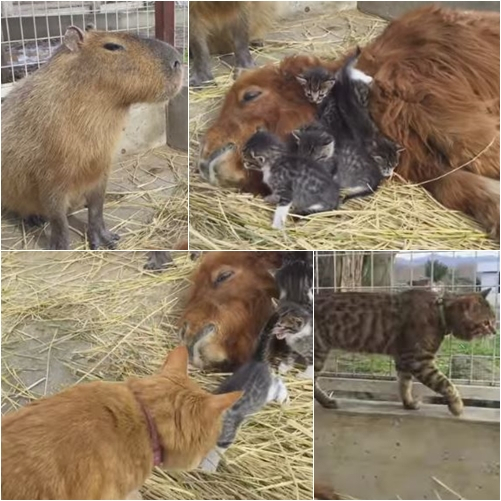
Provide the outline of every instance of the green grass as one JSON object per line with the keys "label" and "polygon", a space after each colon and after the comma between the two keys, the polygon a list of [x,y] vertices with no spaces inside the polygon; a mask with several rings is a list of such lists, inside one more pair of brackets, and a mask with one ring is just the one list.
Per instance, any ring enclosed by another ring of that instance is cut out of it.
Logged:
{"label": "green grass", "polygon": [[[444,341],[437,355],[437,365],[445,374],[450,375],[450,368],[452,355],[465,355],[464,365],[469,367],[471,363],[469,357],[473,355],[473,379],[483,380],[498,379],[500,363],[499,355],[500,351],[500,332],[498,331],[494,340],[491,338],[481,339],[471,342],[464,341],[448,336]],[[382,355],[364,355],[337,351],[329,359],[326,371],[356,375],[395,376],[394,362],[390,357]],[[496,374],[492,377],[493,367]],[[462,377],[470,378],[469,374]],[[474,357],[488,357],[487,359]]]}

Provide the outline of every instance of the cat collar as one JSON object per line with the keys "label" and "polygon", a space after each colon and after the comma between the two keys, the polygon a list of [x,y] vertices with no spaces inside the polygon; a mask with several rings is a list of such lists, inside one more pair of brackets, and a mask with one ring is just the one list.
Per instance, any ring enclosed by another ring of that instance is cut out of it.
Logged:
{"label": "cat collar", "polygon": [[159,436],[157,427],[153,418],[151,414],[138,396],[135,393],[134,395],[144,415],[147,422],[153,454],[153,458],[154,466],[158,466],[162,464],[164,460],[164,449],[161,444]]}

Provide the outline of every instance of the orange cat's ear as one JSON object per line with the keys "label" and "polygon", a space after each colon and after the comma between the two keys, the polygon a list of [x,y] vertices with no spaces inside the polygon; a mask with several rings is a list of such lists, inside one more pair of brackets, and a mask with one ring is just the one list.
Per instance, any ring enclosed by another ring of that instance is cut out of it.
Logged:
{"label": "orange cat's ear", "polygon": [[182,374],[187,376],[188,370],[188,352],[186,346],[182,345],[177,347],[169,353],[164,363],[162,370],[174,371]]}
{"label": "orange cat's ear", "polygon": [[243,391],[235,391],[233,392],[211,396],[209,400],[209,408],[216,413],[220,414],[231,407],[234,403],[240,399],[244,393]]}

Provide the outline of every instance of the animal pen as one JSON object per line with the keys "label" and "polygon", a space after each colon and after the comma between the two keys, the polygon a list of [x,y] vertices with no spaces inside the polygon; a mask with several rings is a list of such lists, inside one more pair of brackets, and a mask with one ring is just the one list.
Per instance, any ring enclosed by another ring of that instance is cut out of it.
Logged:
{"label": "animal pen", "polygon": [[[187,125],[187,90],[186,86],[167,106],[162,103],[133,106],[129,122],[115,155],[113,171],[110,176],[105,204],[105,218],[109,227],[121,234],[120,249],[139,249],[170,248],[187,233],[187,160],[186,147]],[[131,1],[7,1],[1,4],[2,27],[1,64],[2,101],[14,85],[39,68],[50,58],[62,41],[67,27],[74,25],[82,29],[92,25],[95,29],[113,32],[129,32],[146,37],[154,37],[174,45],[182,55],[186,75],[188,55],[188,1],[153,2]],[[8,214],[2,217],[2,249],[27,249],[43,247],[47,225],[43,228],[34,228]],[[80,221],[85,210],[77,206],[70,219],[73,236],[80,235],[72,245],[78,248],[84,248],[81,237],[85,232]]]}
{"label": "animal pen", "polygon": [[[187,252],[173,252],[173,263],[163,273],[155,273],[142,269],[148,258],[145,252],[6,252],[2,253],[2,414],[37,398],[54,393],[74,384],[97,380],[121,381],[131,377],[141,377],[157,372],[169,351],[179,345],[177,322],[183,306],[183,298],[189,285],[189,277],[196,265]],[[234,443],[224,455],[217,473],[191,472],[165,472],[157,467],[142,489],[143,499],[312,499],[313,443],[312,383],[289,373],[284,379],[290,394],[290,405],[269,404],[243,424]],[[190,375],[205,389],[214,390],[225,375],[190,369]]]}
{"label": "animal pen", "polygon": [[[348,252],[320,251],[315,253],[315,291],[352,291],[377,292],[399,291],[411,288],[430,288],[438,292],[459,293],[492,289],[487,298],[496,313],[496,335],[467,343],[447,335],[437,356],[437,365],[457,386],[465,404],[464,416],[459,420],[450,416],[442,398],[414,381],[413,392],[424,403],[419,411],[402,410],[398,393],[393,358],[381,355],[365,355],[333,350],[319,378],[320,387],[340,399],[339,410],[333,412],[315,405],[315,482],[329,483],[342,494],[360,499],[390,499],[398,496],[402,499],[497,499],[499,495],[499,337],[499,298],[500,268],[499,253],[490,251],[470,252],[422,252],[416,251]],[[362,476],[352,473],[364,469]]]}
{"label": "animal pen", "polygon": [[[339,210],[294,218],[289,217],[284,232],[271,229],[274,208],[260,197],[209,184],[201,178],[197,165],[202,140],[206,131],[216,117],[226,95],[234,82],[233,62],[225,55],[213,57],[211,61],[215,77],[215,85],[190,90],[190,246],[196,249],[236,248],[241,249],[334,249],[377,250],[402,249],[497,249],[498,247],[472,219],[458,212],[447,209],[439,203],[420,185],[404,181],[397,174],[382,184],[375,194],[367,197],[351,200]],[[251,51],[257,65],[277,64],[287,56],[302,54],[312,55],[331,60],[339,58],[356,45],[365,46],[385,29],[389,21],[375,15],[363,13],[356,8],[356,2],[283,2],[286,6],[271,31],[265,36],[262,46]],[[389,2],[370,2],[381,4]]]}

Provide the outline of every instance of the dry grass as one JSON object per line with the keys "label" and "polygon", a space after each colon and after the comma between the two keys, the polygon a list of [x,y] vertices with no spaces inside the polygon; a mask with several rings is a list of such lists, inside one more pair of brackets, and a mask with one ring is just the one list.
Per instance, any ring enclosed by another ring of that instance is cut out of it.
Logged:
{"label": "dry grass", "polygon": [[[179,310],[179,301],[188,284],[187,278],[194,265],[185,252],[175,253],[175,266],[160,274],[144,272],[145,254],[141,252],[33,252],[9,253],[2,254],[2,412],[71,384],[100,379],[112,381],[151,374],[160,366],[167,352],[177,345],[175,325]],[[291,375],[285,379],[292,399],[288,407],[270,404],[244,424],[234,445],[228,451],[217,474],[196,472],[167,474],[157,469],[145,484],[142,495],[149,499],[312,499],[313,419],[311,382],[300,380]],[[191,370],[193,377],[208,390],[214,388],[223,376]]]}
{"label": "dry grass", "polygon": [[466,250],[497,249],[495,242],[491,240],[479,229],[475,223],[461,214],[444,208],[421,187],[397,181],[386,182],[372,197],[351,200],[336,211],[295,218],[289,217],[284,232],[271,229],[274,208],[259,198],[214,187],[193,179],[190,183],[190,249],[240,249],[257,248],[261,249],[362,250],[386,250],[409,249],[431,250],[442,249]]}
{"label": "dry grass", "polygon": [[[444,208],[421,187],[393,179],[385,183],[373,196],[348,202],[339,210],[296,219],[288,218],[285,232],[271,229],[274,208],[259,198],[225,189],[215,188],[202,181],[195,168],[201,137],[210,124],[214,114],[233,81],[232,72],[221,57],[216,67],[216,86],[190,92],[191,173],[190,182],[190,249],[351,249],[355,250],[380,249],[421,249],[425,250],[496,249],[497,245],[489,238],[476,222],[461,213]],[[281,22],[279,31],[268,37],[263,48],[255,51],[259,63],[278,62],[285,56],[300,53],[310,53],[333,60],[357,44],[364,46],[387,26],[385,20],[355,11],[348,11]]]}
{"label": "dry grass", "polygon": [[[108,185],[105,203],[104,215],[107,227],[121,236],[118,246],[120,250],[172,249],[178,240],[187,238],[188,189],[187,172],[188,154],[165,147],[156,149],[122,159],[114,166]],[[47,249],[50,227],[48,223],[41,227],[28,227],[18,217],[2,214],[2,248],[10,250],[29,249]],[[71,238],[71,247],[75,249],[88,249],[86,237],[87,209],[83,208],[73,212],[69,218]]]}

